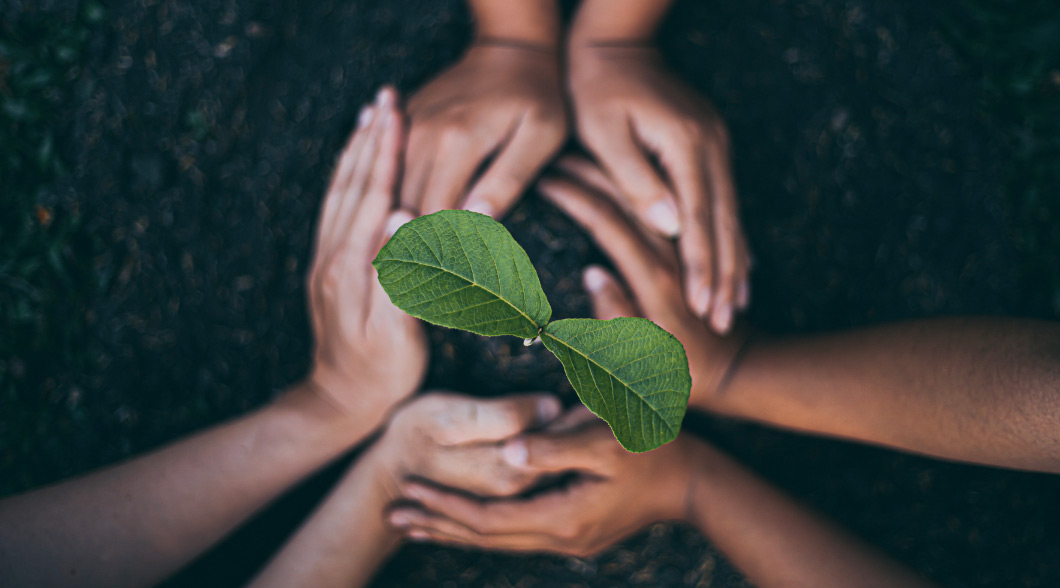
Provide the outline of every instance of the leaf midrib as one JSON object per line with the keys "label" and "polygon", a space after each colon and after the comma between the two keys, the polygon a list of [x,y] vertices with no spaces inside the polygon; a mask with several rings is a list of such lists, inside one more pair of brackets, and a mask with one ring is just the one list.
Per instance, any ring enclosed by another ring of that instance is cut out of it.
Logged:
{"label": "leaf midrib", "polygon": [[413,260],[400,259],[394,258],[377,258],[377,261],[388,261],[415,265],[423,267],[436,269],[457,277],[471,285],[479,288],[494,296],[509,306],[525,318],[530,323],[536,327],[541,329],[542,325],[538,325],[536,321],[504,297],[481,284],[475,281],[446,268],[440,266]]}
{"label": "leaf midrib", "polygon": [[[668,432],[673,433],[673,429],[666,420],[662,417],[657,409],[648,402],[641,395],[636,393],[632,386],[627,383],[591,357],[580,351],[565,340],[548,331],[543,331],[541,337],[548,337],[561,344],[569,350],[572,351],[605,372],[629,390],[648,407],[656,417],[668,430]],[[596,389],[600,390],[599,385]]]}

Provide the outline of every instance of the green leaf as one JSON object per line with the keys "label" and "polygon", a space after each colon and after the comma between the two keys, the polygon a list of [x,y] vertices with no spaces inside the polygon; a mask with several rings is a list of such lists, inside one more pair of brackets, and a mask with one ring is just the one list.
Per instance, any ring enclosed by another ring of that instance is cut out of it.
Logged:
{"label": "green leaf", "polygon": [[606,321],[591,319],[566,319],[547,324],[541,336],[546,347],[560,359],[566,374],[582,402],[592,411],[608,423],[619,442],[630,452],[645,452],[676,439],[688,403],[691,381],[685,350],[677,338],[645,318],[617,318]]}
{"label": "green leaf", "polygon": [[409,221],[395,233],[373,262],[379,274],[379,280],[394,304],[409,314],[438,325],[465,330],[485,336],[510,335],[525,338],[534,338],[551,317],[551,308],[540,285],[539,278],[526,253],[502,225],[488,216],[468,211],[444,210]]}

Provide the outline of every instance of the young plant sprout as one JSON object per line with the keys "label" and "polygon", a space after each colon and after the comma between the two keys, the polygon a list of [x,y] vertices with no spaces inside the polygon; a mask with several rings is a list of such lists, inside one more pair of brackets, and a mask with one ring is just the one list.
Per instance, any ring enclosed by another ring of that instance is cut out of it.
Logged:
{"label": "young plant sprout", "polygon": [[460,329],[486,336],[519,336],[527,347],[538,339],[557,357],[581,402],[608,423],[619,442],[630,452],[646,452],[675,439],[688,403],[691,381],[685,349],[675,337],[645,318],[550,320],[552,311],[529,257],[504,227],[488,216],[468,211],[446,210],[414,219],[400,228],[374,259],[380,282],[394,304],[409,314],[436,325]]}

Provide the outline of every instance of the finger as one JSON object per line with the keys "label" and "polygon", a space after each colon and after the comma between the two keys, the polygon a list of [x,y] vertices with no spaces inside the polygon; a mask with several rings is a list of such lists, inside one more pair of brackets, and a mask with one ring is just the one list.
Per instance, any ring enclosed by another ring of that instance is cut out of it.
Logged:
{"label": "finger", "polygon": [[424,125],[412,117],[407,144],[403,175],[401,185],[400,205],[404,208],[417,213],[421,211],[423,196],[436,152],[436,146],[430,134]]}
{"label": "finger", "polygon": [[[581,156],[572,155],[561,158],[556,167],[567,176],[615,202],[622,202],[623,197],[615,184],[598,165]],[[652,246],[656,253],[661,256],[673,255],[674,246],[671,240],[661,237],[656,232],[649,230],[643,230],[641,222],[631,225],[643,241]]]}
{"label": "finger", "polygon": [[716,301],[717,293],[714,262],[716,256],[712,201],[706,172],[695,149],[686,148],[678,150],[663,151],[662,160],[673,180],[685,222],[685,230],[679,242],[679,247],[684,274],[684,284],[685,296],[689,306],[698,317],[706,318]]}
{"label": "finger", "polygon": [[553,125],[541,125],[525,120],[469,192],[463,208],[498,218],[504,215],[548,160],[559,149],[562,139],[562,133],[555,133]]}
{"label": "finger", "polygon": [[[372,285],[371,292],[371,308],[374,310],[382,305],[391,310],[404,315],[405,313],[393,305],[388,294],[379,281],[378,272],[373,265],[369,264],[369,281]],[[403,225],[414,218],[413,214],[404,209],[399,209],[392,212],[388,217],[383,229],[383,233],[378,243],[375,253],[377,257],[379,251],[385,244],[397,231]]]}
{"label": "finger", "polygon": [[373,169],[376,165],[380,142],[389,118],[378,102],[384,95],[381,91],[375,104],[373,119],[365,130],[365,139],[351,171],[348,183],[342,188],[346,195],[337,210],[335,228],[337,238],[342,242],[346,242],[349,237],[358,208],[364,195]]}
{"label": "finger", "polygon": [[612,471],[613,463],[619,451],[624,451],[614,438],[609,429],[601,421],[570,430],[557,432],[543,432],[527,434],[508,441],[502,447],[501,453],[514,467],[524,467],[540,473],[559,472],[578,470],[605,477]]}
{"label": "finger", "polygon": [[670,303],[670,291],[677,286],[672,269],[676,262],[672,255],[668,258],[659,256],[640,239],[637,231],[624,216],[609,203],[570,181],[547,178],[537,183],[541,193],[585,229],[622,275],[624,280],[632,289],[641,310],[649,316],[666,311]]}
{"label": "finger", "polygon": [[379,97],[378,114],[381,129],[378,148],[372,161],[365,162],[368,172],[363,189],[364,195],[354,217],[348,237],[351,248],[354,252],[354,263],[366,264],[377,252],[376,246],[382,235],[388,215],[392,208],[400,165],[403,135],[402,119],[397,109],[397,94],[392,88],[384,88]]}
{"label": "finger", "polygon": [[439,138],[430,174],[424,185],[420,208],[421,214],[430,214],[439,210],[457,208],[464,197],[473,176],[487,154],[479,152],[483,149],[474,143],[466,131],[451,131],[444,134]]}
{"label": "finger", "polygon": [[580,155],[566,155],[556,162],[555,167],[565,174],[575,178],[587,186],[619,202],[623,197],[619,188],[600,166]]}
{"label": "finger", "polygon": [[514,467],[508,463],[502,451],[503,446],[495,442],[483,442],[437,447],[432,450],[430,459],[425,461],[422,467],[411,475],[415,477],[425,479],[438,486],[457,489],[479,497],[510,497],[520,495],[537,483],[539,473],[523,467]]}
{"label": "finger", "polygon": [[467,497],[463,495],[416,483],[407,483],[404,494],[423,505],[427,510],[457,523],[480,535],[525,534],[548,534],[561,521],[569,517],[570,493],[563,490],[547,492],[530,499],[519,499],[483,501]]}
{"label": "finger", "polygon": [[597,319],[606,320],[618,317],[635,317],[640,315],[621,285],[614,279],[609,272],[598,266],[588,266],[583,273],[583,283],[590,296],[593,309],[593,314]]}
{"label": "finger", "polygon": [[548,536],[535,534],[503,534],[487,535],[479,533],[453,520],[420,509],[407,507],[393,510],[387,519],[392,526],[405,532],[411,538],[418,540],[429,540],[441,543],[487,549],[498,549],[514,551],[531,551],[544,550],[550,542]]}
{"label": "finger", "polygon": [[351,176],[367,134],[365,130],[372,121],[375,111],[374,105],[365,105],[359,113],[357,129],[351,135],[341,155],[329,186],[325,202],[322,208],[317,236],[316,249],[319,253],[325,244],[333,244],[335,231],[336,211],[347,195],[346,190]]}
{"label": "finger", "polygon": [[637,145],[628,126],[622,130],[606,132],[599,140],[589,142],[594,154],[620,189],[627,207],[643,222],[661,235],[669,237],[677,236],[681,231],[681,222],[673,196],[642,149]]}
{"label": "finger", "polygon": [[743,278],[740,282],[737,289],[737,305],[740,310],[745,310],[749,307],[750,299],[750,280],[745,269],[745,274]]}
{"label": "finger", "polygon": [[449,397],[442,400],[443,404],[434,413],[434,440],[441,445],[448,445],[501,440],[548,423],[561,413],[562,407],[556,396],[545,394],[525,394],[497,399],[475,399],[463,397]]}
{"label": "finger", "polygon": [[548,425],[545,430],[549,432],[559,432],[570,431],[579,428],[588,423],[601,420],[585,406],[581,404],[579,404],[564,413]]}
{"label": "finger", "polygon": [[716,269],[716,284],[715,291],[717,298],[711,316],[712,327],[718,332],[724,334],[730,329],[734,313],[738,281],[743,278],[736,273],[742,270],[741,264],[743,235],[740,228],[734,187],[724,143],[718,141],[718,146],[706,154],[706,166],[709,173],[711,194],[713,201],[713,214]]}

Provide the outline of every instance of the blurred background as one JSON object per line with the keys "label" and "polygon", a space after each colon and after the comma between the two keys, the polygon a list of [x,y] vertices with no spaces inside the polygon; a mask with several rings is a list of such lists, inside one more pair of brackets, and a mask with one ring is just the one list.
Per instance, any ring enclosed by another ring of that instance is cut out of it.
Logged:
{"label": "blurred background", "polygon": [[[107,0],[3,0],[0,4],[0,496],[31,488],[140,452],[262,404],[305,373],[310,352],[304,288],[312,229],[332,163],[362,104],[385,82],[411,92],[460,55],[472,28],[461,0]],[[946,0],[900,4],[881,0],[678,0],[658,40],[673,68],[714,101],[730,127],[743,219],[756,260],[750,321],[767,332],[803,333],[926,316],[978,313],[1060,318],[1060,11],[1052,0]],[[791,492],[945,586],[1060,586],[1060,478],[952,464],[702,417],[688,423]],[[519,557],[419,546],[403,549],[379,577],[378,586],[742,586],[744,579],[690,527],[658,525],[594,559]],[[538,348],[433,329],[434,358],[428,384],[481,394],[567,385],[558,364]],[[530,193],[506,222],[537,265],[557,316],[587,316],[577,271],[600,256],[570,222]],[[335,467],[295,491],[169,583],[173,586],[237,585],[251,575],[326,489]]]}

